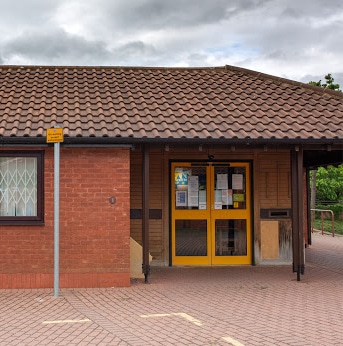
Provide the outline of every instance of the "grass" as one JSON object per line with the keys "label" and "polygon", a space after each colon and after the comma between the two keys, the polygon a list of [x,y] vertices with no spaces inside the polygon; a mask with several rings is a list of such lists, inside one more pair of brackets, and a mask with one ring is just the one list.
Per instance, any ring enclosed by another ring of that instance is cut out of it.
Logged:
{"label": "grass", "polygon": [[[343,220],[335,220],[334,223],[335,234],[343,234]],[[331,219],[324,219],[323,222],[324,227],[324,231],[332,233],[332,223]],[[314,220],[314,228],[320,230],[322,229],[322,223],[320,217]]]}

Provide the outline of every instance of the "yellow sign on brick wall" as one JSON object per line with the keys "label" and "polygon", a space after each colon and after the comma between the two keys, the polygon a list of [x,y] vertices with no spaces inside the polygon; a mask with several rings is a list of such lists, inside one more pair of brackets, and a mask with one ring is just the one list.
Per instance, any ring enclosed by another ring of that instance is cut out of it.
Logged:
{"label": "yellow sign on brick wall", "polygon": [[47,143],[52,143],[63,142],[63,129],[61,128],[49,128],[51,129],[47,129],[47,133],[46,140]]}

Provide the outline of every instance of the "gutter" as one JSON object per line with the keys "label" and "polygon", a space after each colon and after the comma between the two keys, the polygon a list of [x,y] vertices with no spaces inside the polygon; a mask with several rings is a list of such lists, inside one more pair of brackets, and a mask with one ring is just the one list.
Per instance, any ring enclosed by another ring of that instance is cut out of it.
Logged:
{"label": "gutter", "polygon": [[[245,138],[241,139],[235,138],[221,138],[217,139],[211,138],[154,138],[112,137],[69,137],[65,136],[62,146],[74,146],[91,147],[98,146],[105,147],[107,146],[112,147],[114,146],[129,147],[142,144],[169,145],[226,145],[243,147],[245,148],[250,147],[263,146],[267,147],[276,146],[301,146],[305,147],[318,146],[325,146],[322,148],[328,150],[336,148],[343,151],[343,139],[334,138],[332,139],[303,139],[299,138],[291,139],[259,138],[255,139],[251,138]],[[16,137],[0,137],[0,146],[48,146],[52,144],[46,142],[46,137]]]}

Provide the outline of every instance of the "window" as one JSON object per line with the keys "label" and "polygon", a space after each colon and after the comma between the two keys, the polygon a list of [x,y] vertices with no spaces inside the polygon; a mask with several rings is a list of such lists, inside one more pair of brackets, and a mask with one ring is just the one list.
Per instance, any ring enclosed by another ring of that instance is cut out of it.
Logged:
{"label": "window", "polygon": [[0,151],[0,224],[5,225],[25,225],[43,223],[43,152],[39,151]]}

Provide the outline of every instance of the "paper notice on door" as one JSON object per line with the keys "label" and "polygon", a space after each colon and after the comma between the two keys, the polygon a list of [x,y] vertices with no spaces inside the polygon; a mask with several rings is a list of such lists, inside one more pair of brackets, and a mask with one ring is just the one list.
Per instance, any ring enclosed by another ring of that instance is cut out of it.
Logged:
{"label": "paper notice on door", "polygon": [[243,188],[243,175],[241,174],[232,174],[232,189],[237,190],[242,190]]}
{"label": "paper notice on door", "polygon": [[199,203],[198,196],[198,191],[189,191],[188,194],[188,206],[191,207],[198,207]]}
{"label": "paper notice on door", "polygon": [[189,192],[194,192],[199,190],[199,177],[197,176],[189,176],[188,179],[188,188]]}
{"label": "paper notice on door", "polygon": [[176,191],[176,207],[186,207],[187,205],[187,191]]}
{"label": "paper notice on door", "polygon": [[198,207],[199,203],[199,198],[198,194],[199,186],[199,177],[197,176],[189,176],[188,179],[188,206],[191,207]]}
{"label": "paper notice on door", "polygon": [[220,190],[228,189],[228,174],[217,174],[217,178],[216,187],[219,191]]}
{"label": "paper notice on door", "polygon": [[226,190],[222,190],[222,204],[225,205],[232,205],[233,201],[232,196],[232,190],[230,189]]}
{"label": "paper notice on door", "polygon": [[245,195],[243,194],[234,194],[233,197],[233,201],[236,202],[244,202],[245,198]]}
{"label": "paper notice on door", "polygon": [[222,190],[217,190],[219,189],[215,190],[215,198],[214,209],[222,209]]}
{"label": "paper notice on door", "polygon": [[201,210],[205,210],[207,209],[206,202],[206,190],[200,190],[199,193],[199,209]]}

